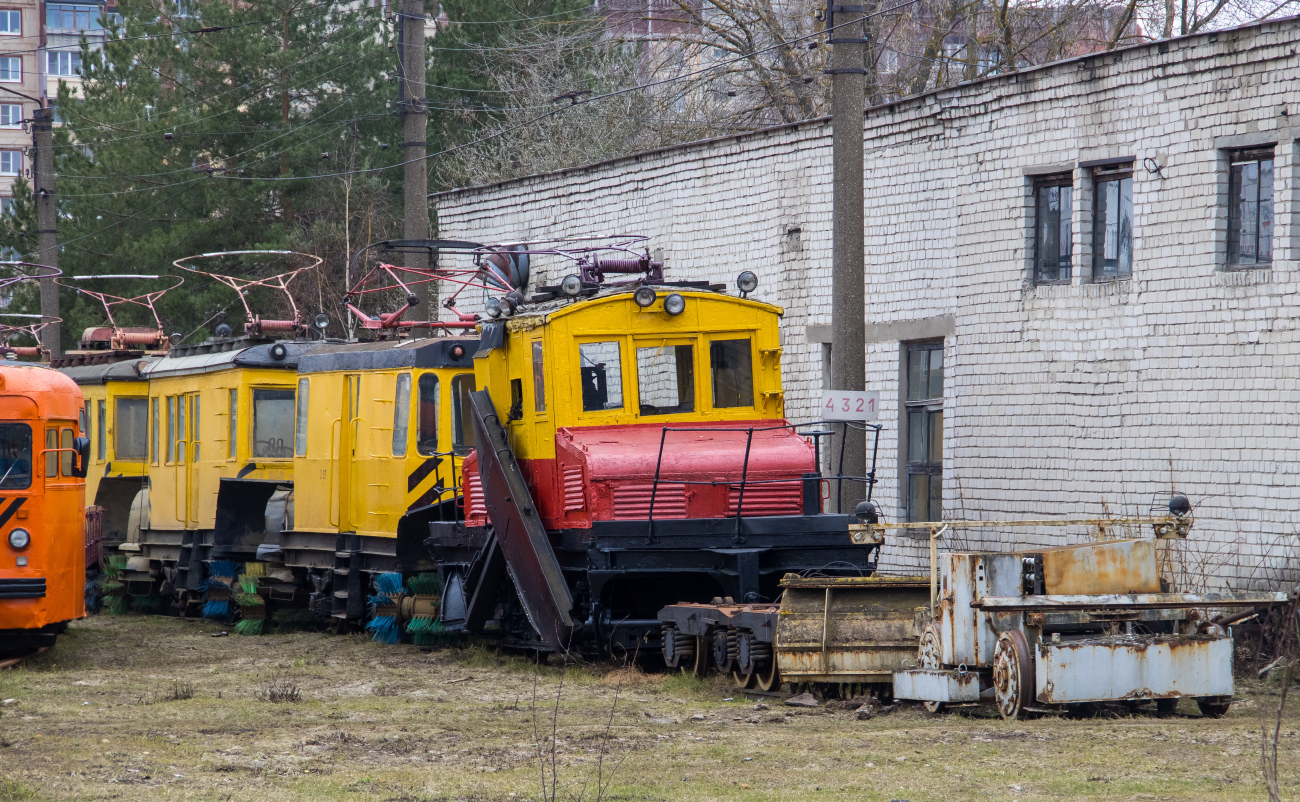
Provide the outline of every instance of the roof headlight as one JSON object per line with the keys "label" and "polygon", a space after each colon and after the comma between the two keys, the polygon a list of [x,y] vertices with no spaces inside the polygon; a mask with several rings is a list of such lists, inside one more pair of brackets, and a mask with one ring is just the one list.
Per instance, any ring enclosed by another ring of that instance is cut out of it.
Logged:
{"label": "roof headlight", "polygon": [[741,293],[746,295],[755,291],[758,285],[758,277],[751,271],[747,270],[740,273],[735,284]]}
{"label": "roof headlight", "polygon": [[9,533],[8,540],[10,546],[16,550],[21,550],[25,549],[30,545],[31,539],[30,533],[26,529],[20,528],[15,528]]}
{"label": "roof headlight", "polygon": [[657,296],[654,290],[649,287],[640,287],[634,292],[633,299],[636,304],[642,308],[647,308],[654,304]]}
{"label": "roof headlight", "polygon": [[502,313],[500,302],[496,297],[488,297],[485,303],[485,310],[489,317],[494,318],[499,318]]}
{"label": "roof headlight", "polygon": [[561,293],[569,297],[576,297],[580,295],[582,291],[582,284],[581,279],[578,275],[570,274],[563,279],[560,284]]}
{"label": "roof headlight", "polygon": [[677,293],[672,293],[665,298],[664,309],[668,314],[674,316],[679,315],[685,310],[685,300],[683,296]]}

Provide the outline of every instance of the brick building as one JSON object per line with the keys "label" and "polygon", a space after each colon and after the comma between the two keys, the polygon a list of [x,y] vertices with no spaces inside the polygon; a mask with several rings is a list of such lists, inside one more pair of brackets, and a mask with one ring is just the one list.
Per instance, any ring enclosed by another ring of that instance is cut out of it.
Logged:
{"label": "brick building", "polygon": [[[1286,19],[1097,54],[936,91],[869,109],[865,119],[867,385],[883,398],[879,499],[893,518],[1005,518],[1114,513],[1145,514],[1177,488],[1199,505],[1191,542],[1170,552],[1171,572],[1186,587],[1209,580],[1243,587],[1300,579],[1300,307],[1300,166],[1293,118],[1300,113],[1300,19]],[[612,232],[647,233],[674,277],[728,280],[745,267],[761,275],[759,296],[785,306],[784,360],[787,415],[796,420],[814,419],[828,359],[830,314],[831,130],[825,119],[697,143],[570,170],[433,196],[442,236],[486,242]],[[1007,548],[1074,541],[1083,529],[963,533],[962,545]],[[903,540],[886,551],[896,565],[919,555]],[[562,266],[539,264],[537,282],[554,283]]]}

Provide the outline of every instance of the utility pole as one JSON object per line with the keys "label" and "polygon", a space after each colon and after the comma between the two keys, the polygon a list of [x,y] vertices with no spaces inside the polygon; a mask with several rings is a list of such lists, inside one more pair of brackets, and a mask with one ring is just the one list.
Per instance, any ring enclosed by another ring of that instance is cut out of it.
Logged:
{"label": "utility pole", "polygon": [[[36,263],[58,268],[57,217],[55,194],[53,136],[53,111],[47,107],[34,109],[32,125],[34,151],[33,166],[33,179],[38,225],[38,249]],[[39,280],[41,313],[46,319],[59,317],[59,304],[58,287],[52,277]],[[40,335],[42,345],[53,356],[61,355],[61,324],[56,322],[42,329]]]}
{"label": "utility pole", "polygon": [[[864,203],[865,24],[865,6],[828,4],[826,16],[832,51],[832,111],[833,138],[832,309],[831,390],[860,391],[865,390]],[[843,447],[843,475],[860,476],[866,475],[865,432],[845,425],[843,435],[835,437],[832,454],[837,459]],[[844,512],[852,512],[858,501],[866,498],[865,484],[844,482],[842,493],[833,484],[833,507]]]}
{"label": "utility pole", "polygon": [[[402,158],[404,162],[404,240],[429,239],[427,156],[427,134],[425,10],[425,0],[400,0],[398,16],[399,98],[403,132]],[[439,299],[436,282],[425,282],[415,288],[426,320],[437,320]],[[426,252],[412,252],[405,255],[405,267],[413,269],[428,269],[430,255]]]}

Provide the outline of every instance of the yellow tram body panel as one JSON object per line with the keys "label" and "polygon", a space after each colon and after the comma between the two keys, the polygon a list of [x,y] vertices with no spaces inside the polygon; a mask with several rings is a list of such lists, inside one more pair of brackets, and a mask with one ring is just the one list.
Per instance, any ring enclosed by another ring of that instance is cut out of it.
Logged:
{"label": "yellow tram body panel", "polygon": [[145,480],[147,472],[149,386],[143,372],[160,357],[150,356],[96,364],[82,364],[58,369],[77,383],[84,396],[82,427],[91,442],[86,481],[86,502],[104,508],[104,533],[107,546],[114,546],[125,538],[129,507]]}
{"label": "yellow tram body panel", "polygon": [[[488,389],[500,419],[506,422],[512,446],[520,461],[556,459],[556,429],[570,427],[692,423],[782,419],[784,415],[781,373],[780,307],[720,293],[656,287],[656,300],[646,308],[635,304],[631,290],[574,302],[551,302],[540,309],[505,320],[503,341],[493,348],[485,329],[482,356],[474,361],[479,389]],[[584,399],[584,366],[609,357],[620,365],[616,382],[607,376],[606,398],[628,399],[626,403],[591,410],[590,391]],[[738,351],[750,367],[753,381],[720,388],[714,358],[722,351]],[[677,374],[658,389],[639,387],[639,377],[653,370]],[[674,392],[677,403],[649,411],[645,394]],[[670,295],[680,295],[684,305],[680,314],[669,315],[663,306]],[[733,396],[720,403],[719,392]]]}
{"label": "yellow tram body panel", "polygon": [[145,369],[149,381],[148,440],[149,530],[211,530],[215,525],[220,480],[232,478],[293,482],[293,430],[296,378],[292,356],[272,359],[270,348],[305,348],[307,344],[260,345],[215,353],[169,356]]}
{"label": "yellow tram body panel", "polygon": [[[42,366],[0,365],[0,630],[34,630],[84,616],[85,550],[85,480],[74,475],[76,437],[81,436],[79,418],[83,410],[83,394],[71,379]],[[18,549],[12,535],[18,529],[28,532],[29,543]],[[0,649],[4,649],[6,637],[0,634]]]}
{"label": "yellow tram body panel", "polygon": [[473,447],[473,431],[467,416],[468,393],[474,389],[472,359],[477,339],[443,338],[320,346],[302,358],[299,366],[295,456],[294,533],[354,533],[365,537],[396,538],[400,519],[411,513],[455,501],[461,460]]}

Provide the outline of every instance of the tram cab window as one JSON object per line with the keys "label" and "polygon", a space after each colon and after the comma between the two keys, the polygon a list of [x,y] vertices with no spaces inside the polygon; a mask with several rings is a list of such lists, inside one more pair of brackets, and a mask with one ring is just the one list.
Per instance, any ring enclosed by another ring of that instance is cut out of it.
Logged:
{"label": "tram cab window", "polygon": [[167,414],[167,436],[165,446],[165,463],[170,464],[174,461],[174,454],[176,435],[176,396],[167,396],[166,400]]}
{"label": "tram cab window", "polygon": [[464,456],[476,447],[476,433],[471,419],[470,400],[469,394],[476,389],[474,374],[460,374],[451,379],[451,393],[453,408],[453,446],[456,453]]}
{"label": "tram cab window", "polygon": [[73,477],[75,431],[70,427],[61,428],[60,435],[60,468],[62,476],[67,477]]}
{"label": "tram cab window", "polygon": [[430,456],[437,453],[437,441],[439,380],[435,374],[425,373],[419,377],[418,387],[417,452],[423,456]]}
{"label": "tram cab window", "polygon": [[710,343],[710,355],[713,401],[714,408],[748,407],[754,406],[754,399],[751,342],[748,338],[738,339],[715,340]]}
{"label": "tram cab window", "polygon": [[637,366],[640,415],[652,415],[694,412],[694,375],[693,346],[664,344],[659,346],[637,348]]}
{"label": "tram cab window", "polygon": [[57,428],[47,428],[45,435],[45,474],[46,478],[58,477],[58,437]]}
{"label": "tram cab window", "polygon": [[14,490],[30,488],[32,476],[32,430],[27,424],[17,423],[0,423],[0,490]]}
{"label": "tram cab window", "polygon": [[409,372],[397,375],[394,405],[394,420],[392,440],[392,450],[393,456],[402,457],[406,455],[408,448],[410,412],[411,378]]}
{"label": "tram cab window", "polygon": [[229,399],[227,445],[228,454],[227,459],[232,460],[237,458],[238,427],[238,389],[230,389],[228,393]]}
{"label": "tram cab window", "polygon": [[253,457],[258,458],[291,458],[294,454],[293,443],[295,431],[295,392],[291,389],[255,389],[253,391]]}
{"label": "tram cab window", "polygon": [[153,465],[158,463],[158,446],[160,434],[159,432],[160,426],[159,398],[155,397],[150,399],[151,409],[150,444],[150,461]]}
{"label": "tram cab window", "polygon": [[106,436],[107,432],[106,417],[106,401],[101,400],[97,402],[96,431],[96,447],[97,459],[101,461],[106,460]]}
{"label": "tram cab window", "polygon": [[306,455],[308,444],[308,432],[310,385],[310,380],[306,378],[300,378],[298,384],[298,388],[295,437],[295,455],[301,457]]}
{"label": "tram cab window", "polygon": [[534,403],[536,412],[546,412],[545,391],[544,349],[542,340],[533,340],[532,345],[532,356]]}
{"label": "tram cab window", "polygon": [[581,343],[579,348],[583,411],[599,411],[623,408],[620,343],[616,341]]}
{"label": "tram cab window", "polygon": [[147,451],[147,432],[148,400],[143,398],[118,398],[116,404],[114,434],[115,460],[145,460]]}

